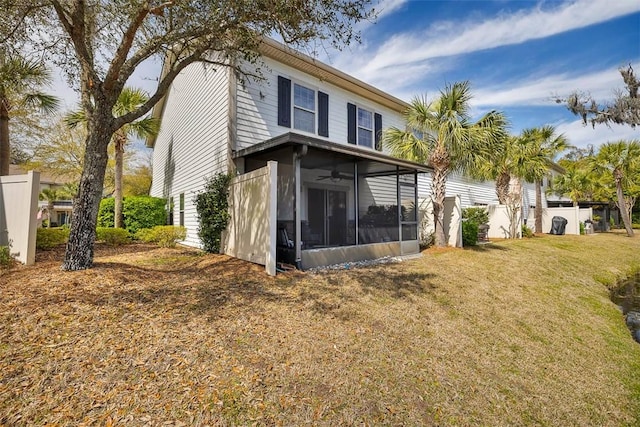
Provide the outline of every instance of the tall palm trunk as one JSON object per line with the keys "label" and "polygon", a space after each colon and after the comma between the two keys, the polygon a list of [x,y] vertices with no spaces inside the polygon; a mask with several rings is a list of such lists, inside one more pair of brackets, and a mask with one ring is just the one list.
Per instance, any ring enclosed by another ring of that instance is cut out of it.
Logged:
{"label": "tall palm trunk", "polygon": [[0,176],[9,175],[10,155],[9,126],[9,117],[8,102],[5,97],[3,91],[0,90]]}
{"label": "tall palm trunk", "polygon": [[446,177],[447,175],[446,170],[436,169],[434,171],[432,180],[433,196],[434,225],[435,237],[435,247],[443,247],[447,246],[446,236],[444,230],[444,206],[446,190]]}
{"label": "tall palm trunk", "polygon": [[617,169],[613,171],[615,180],[617,197],[618,201],[617,203],[625,228],[628,237],[634,237],[634,232],[631,224],[631,220],[629,214],[629,210],[627,206],[622,186],[623,175],[622,171]]}
{"label": "tall palm trunk", "polygon": [[498,200],[499,204],[503,205],[507,204],[508,199],[509,195],[509,186],[511,177],[509,173],[505,172],[501,172],[496,179],[496,193]]}
{"label": "tall palm trunk", "polygon": [[123,195],[122,191],[123,175],[124,151],[124,146],[127,140],[127,136],[121,128],[114,134],[115,156],[115,179],[114,202],[114,228],[123,228]]}
{"label": "tall palm trunk", "polygon": [[444,207],[446,192],[446,181],[449,170],[450,160],[446,150],[442,147],[438,147],[431,153],[429,162],[434,169],[432,177],[433,204],[434,216],[435,247],[446,247],[447,243],[444,228]]}
{"label": "tall palm trunk", "polygon": [[543,233],[542,226],[542,182],[538,180],[535,184],[535,233]]}
{"label": "tall palm trunk", "polygon": [[84,160],[84,167],[80,179],[78,193],[73,206],[73,217],[62,269],[69,271],[83,270],[91,267],[93,262],[93,251],[96,234],[96,227],[99,204],[103,189],[104,179],[108,157],[107,149],[113,131],[109,132],[111,108],[102,108],[107,113],[93,119],[88,130]]}

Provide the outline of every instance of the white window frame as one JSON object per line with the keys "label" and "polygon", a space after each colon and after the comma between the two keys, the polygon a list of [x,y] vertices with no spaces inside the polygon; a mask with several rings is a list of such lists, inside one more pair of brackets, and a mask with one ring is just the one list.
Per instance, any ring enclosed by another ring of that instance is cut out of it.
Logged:
{"label": "white window frame", "polygon": [[[318,89],[312,85],[307,84],[307,83],[291,79],[291,128],[296,130],[302,132],[310,134],[317,135],[318,129]],[[295,87],[296,85],[312,91],[314,92],[313,98],[314,100],[314,110],[310,110],[306,108],[301,106],[297,106],[295,102]],[[314,117],[314,127],[313,132],[297,128],[295,121],[295,110],[298,109],[307,112],[312,113]]]}
{"label": "white window frame", "polygon": [[[367,107],[358,104],[354,104],[356,105],[356,145],[361,146],[365,148],[375,149],[375,115],[376,111]],[[359,110],[365,111],[371,114],[371,122],[372,128],[367,128],[360,125],[359,116]],[[371,146],[362,145],[360,142],[360,135],[359,130],[362,129],[371,132]]]}

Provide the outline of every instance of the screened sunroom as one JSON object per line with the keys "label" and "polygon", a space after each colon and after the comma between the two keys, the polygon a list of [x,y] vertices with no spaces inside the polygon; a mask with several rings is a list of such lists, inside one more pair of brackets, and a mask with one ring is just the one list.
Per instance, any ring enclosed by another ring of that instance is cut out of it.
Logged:
{"label": "screened sunroom", "polygon": [[417,181],[418,173],[429,172],[425,166],[391,157],[378,152],[292,133],[289,133],[233,153],[238,171],[244,174],[263,168],[270,162],[277,162],[276,189],[277,199],[275,221],[277,262],[292,264],[303,269],[326,265],[384,257],[419,253],[418,236]]}

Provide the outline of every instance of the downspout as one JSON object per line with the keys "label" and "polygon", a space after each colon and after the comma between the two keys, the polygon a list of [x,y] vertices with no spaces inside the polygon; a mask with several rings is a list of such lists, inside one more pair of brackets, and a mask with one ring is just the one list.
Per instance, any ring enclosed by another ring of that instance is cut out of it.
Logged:
{"label": "downspout", "polygon": [[302,270],[301,259],[301,220],[300,216],[301,208],[300,204],[301,182],[301,172],[300,168],[301,158],[307,154],[308,150],[308,145],[300,145],[295,147],[293,152],[294,180],[294,202],[293,206],[294,224],[294,236],[295,258],[295,267],[300,270]]}

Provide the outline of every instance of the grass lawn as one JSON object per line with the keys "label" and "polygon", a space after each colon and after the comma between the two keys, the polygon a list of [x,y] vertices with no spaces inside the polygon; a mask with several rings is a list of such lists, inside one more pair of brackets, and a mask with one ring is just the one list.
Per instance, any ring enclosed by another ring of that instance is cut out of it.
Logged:
{"label": "grass lawn", "polygon": [[584,236],[548,236],[500,242],[477,249],[430,249],[419,259],[389,265],[319,274],[292,272],[269,278],[261,267],[219,255],[206,255],[187,249],[161,249],[142,244],[115,248],[97,247],[95,268],[85,272],[60,272],[61,251],[41,252],[36,266],[0,271],[0,425],[375,425],[524,425],[575,426],[640,424],[640,346],[633,341],[616,306],[609,301],[607,286],[640,267],[640,235],[630,239],[618,233]]}

